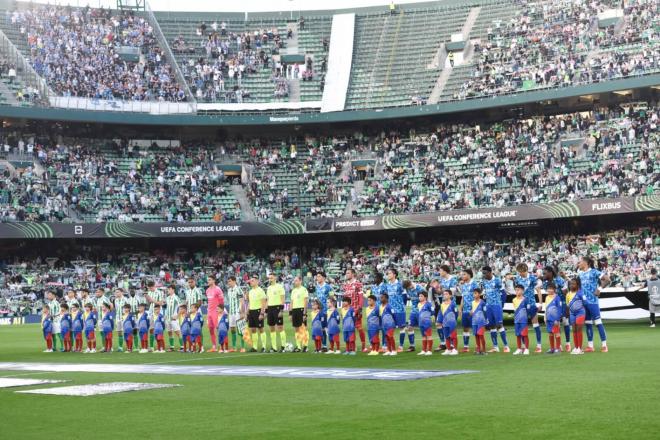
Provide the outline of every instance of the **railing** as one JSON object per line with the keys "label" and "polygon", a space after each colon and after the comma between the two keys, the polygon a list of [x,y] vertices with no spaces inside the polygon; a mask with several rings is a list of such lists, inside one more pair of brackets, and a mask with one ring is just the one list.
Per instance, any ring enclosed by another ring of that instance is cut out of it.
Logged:
{"label": "railing", "polygon": [[147,101],[124,101],[124,100],[85,98],[61,96],[50,96],[49,101],[51,107],[79,110],[97,111],[130,112],[147,113],[156,115],[175,114],[190,114],[196,112],[196,103],[192,102]]}
{"label": "railing", "polygon": [[157,40],[160,46],[165,52],[167,60],[173,68],[177,81],[184,89],[187,99],[193,102],[195,99],[182,72],[181,71],[174,55],[170,47],[150,6],[149,2],[145,2],[145,7],[146,17],[153,29]]}
{"label": "railing", "polygon": [[11,65],[15,66],[17,76],[27,87],[31,87],[37,90],[42,100],[47,100],[52,93],[44,79],[38,75],[31,64],[9,39],[0,28],[0,51],[7,62]]}

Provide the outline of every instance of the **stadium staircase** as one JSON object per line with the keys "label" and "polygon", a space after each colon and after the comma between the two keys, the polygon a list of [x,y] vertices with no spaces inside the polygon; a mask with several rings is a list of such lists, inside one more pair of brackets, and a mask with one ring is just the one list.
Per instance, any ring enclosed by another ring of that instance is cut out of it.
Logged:
{"label": "stadium staircase", "polygon": [[231,190],[236,200],[239,204],[241,209],[241,219],[245,221],[256,221],[256,217],[253,210],[244,188],[242,185],[231,185]]}

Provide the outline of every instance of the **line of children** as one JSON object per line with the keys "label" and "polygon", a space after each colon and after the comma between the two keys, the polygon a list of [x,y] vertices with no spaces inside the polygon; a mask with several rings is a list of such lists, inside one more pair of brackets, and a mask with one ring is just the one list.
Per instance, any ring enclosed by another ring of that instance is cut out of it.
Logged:
{"label": "line of children", "polygon": [[[105,352],[112,352],[112,334],[116,327],[122,330],[127,354],[133,351],[133,336],[137,330],[140,343],[140,353],[148,352],[149,331],[153,328],[158,353],[165,353],[164,335],[166,327],[160,304],[155,304],[153,314],[149,314],[145,304],[138,304],[137,321],[129,304],[123,306],[123,315],[116,325],[109,305],[103,303],[101,326]],[[345,355],[355,355],[356,317],[351,298],[344,298],[341,309],[337,310],[337,300],[329,296],[327,311],[322,311],[321,303],[317,300],[312,301],[311,320],[311,335],[315,345],[315,353],[322,352],[323,322],[327,322],[327,333],[330,341],[329,354],[340,354],[340,335],[344,337]],[[91,303],[85,304],[83,313],[75,302],[70,307],[63,303],[59,311],[60,331],[57,335],[61,337],[65,351],[81,352],[83,343],[83,332],[87,341],[86,353],[96,353],[95,329],[99,318]],[[369,356],[378,355],[381,349],[380,334],[384,335],[384,355],[392,356],[397,354],[394,338],[395,318],[389,303],[389,294],[382,292],[379,300],[373,295],[368,296],[366,312],[368,338],[370,345]],[[547,294],[543,306],[550,347],[548,354],[560,353],[562,347],[560,329],[564,312],[564,302],[558,294],[554,283],[548,282],[545,288]],[[203,315],[196,304],[192,304],[189,312],[186,303],[178,306],[178,321],[181,331],[183,352],[203,352],[201,337],[204,321]],[[436,313],[436,323],[442,331],[446,346],[445,355],[457,355],[458,309],[451,290],[445,289],[442,295],[442,300]],[[575,344],[571,354],[582,354],[583,337],[582,333],[585,322],[585,296],[578,277],[569,281],[565,302],[568,308]],[[516,284],[513,302],[515,332],[517,339],[517,349],[513,355],[529,355],[529,320],[531,304],[523,284]],[[487,324],[486,311],[488,306],[482,298],[482,289],[474,285],[469,317],[476,344],[475,355],[486,354],[485,331]],[[426,291],[419,290],[416,303],[419,326],[422,338],[422,350],[419,355],[431,355],[433,350],[432,330],[434,309]],[[46,352],[53,351],[55,333],[54,319],[47,304],[43,309],[42,320],[43,335],[46,342]],[[229,316],[224,307],[219,307],[217,332],[220,341],[219,350],[222,354],[228,352]]]}

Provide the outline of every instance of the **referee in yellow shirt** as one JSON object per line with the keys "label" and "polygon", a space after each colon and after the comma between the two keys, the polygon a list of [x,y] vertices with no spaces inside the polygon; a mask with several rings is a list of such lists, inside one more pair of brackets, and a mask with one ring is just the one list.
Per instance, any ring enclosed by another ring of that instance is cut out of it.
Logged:
{"label": "referee in yellow shirt", "polygon": [[292,351],[297,352],[307,352],[308,337],[306,327],[307,324],[306,319],[307,305],[309,294],[307,290],[302,284],[302,280],[300,276],[296,276],[293,281],[293,288],[291,291],[291,307],[290,314],[295,334],[296,348]]}
{"label": "referee in yellow shirt", "polygon": [[283,325],[283,316],[285,296],[285,291],[283,285],[278,282],[278,278],[276,274],[272,272],[268,275],[269,285],[266,290],[268,305],[267,312],[267,321],[269,328],[271,344],[270,352],[273,353],[277,351],[277,333],[279,333],[281,342],[279,352],[284,352],[286,341],[286,334]]}
{"label": "referee in yellow shirt", "polygon": [[[265,352],[266,343],[266,339],[264,331],[264,318],[267,305],[267,299],[266,294],[259,285],[259,278],[257,274],[252,274],[249,279],[250,290],[248,292],[248,325],[251,335],[252,347],[249,352],[257,352],[258,340],[261,339],[261,352]],[[257,337],[257,330],[260,335]]]}

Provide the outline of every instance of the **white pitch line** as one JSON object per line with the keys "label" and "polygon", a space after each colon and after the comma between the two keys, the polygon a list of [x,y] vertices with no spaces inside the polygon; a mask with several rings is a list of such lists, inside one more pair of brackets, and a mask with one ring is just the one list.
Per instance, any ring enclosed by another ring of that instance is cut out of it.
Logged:
{"label": "white pitch line", "polygon": [[47,372],[30,372],[17,374],[7,375],[0,376],[0,377],[4,378],[8,378],[22,376],[40,375],[47,374],[52,374],[57,372],[45,371]]}
{"label": "white pitch line", "polygon": [[226,356],[228,357],[219,356],[199,358],[184,359],[172,361],[168,361],[151,363],[147,363],[146,365],[158,365],[176,363],[187,362],[201,360],[213,360],[234,359],[244,357],[252,357],[260,355],[264,355],[275,354],[275,353],[247,353],[245,354],[241,354],[233,356]]}

